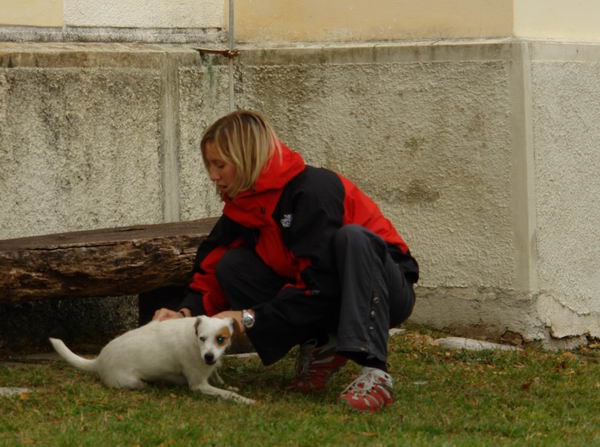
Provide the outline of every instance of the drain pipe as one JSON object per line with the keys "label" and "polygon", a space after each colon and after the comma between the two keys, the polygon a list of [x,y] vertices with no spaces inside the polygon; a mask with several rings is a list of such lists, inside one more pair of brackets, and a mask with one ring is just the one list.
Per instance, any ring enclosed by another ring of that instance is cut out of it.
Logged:
{"label": "drain pipe", "polygon": [[205,54],[216,54],[224,56],[229,59],[228,63],[229,103],[229,111],[231,112],[235,110],[234,90],[234,58],[239,56],[239,51],[235,49],[235,35],[234,12],[235,4],[234,0],[229,0],[229,5],[228,20],[229,24],[228,37],[228,49],[222,49],[196,48],[195,49],[201,56]]}
{"label": "drain pipe", "polygon": [[[235,29],[234,18],[235,0],[229,0],[229,9],[228,13],[229,27],[228,31],[229,43],[229,54],[235,54]],[[229,97],[229,111],[233,112],[235,108],[234,91],[234,72],[233,57],[229,57],[228,66]]]}

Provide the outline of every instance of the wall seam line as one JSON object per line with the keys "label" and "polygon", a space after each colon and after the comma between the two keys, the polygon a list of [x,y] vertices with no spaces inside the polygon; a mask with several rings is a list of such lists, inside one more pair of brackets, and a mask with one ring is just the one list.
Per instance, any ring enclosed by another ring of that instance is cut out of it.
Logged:
{"label": "wall seam line", "polygon": [[179,95],[178,66],[176,61],[167,53],[163,55],[164,63],[162,67],[161,74],[160,137],[160,159],[161,177],[163,222],[173,222],[180,221],[180,187],[178,154],[179,136]]}

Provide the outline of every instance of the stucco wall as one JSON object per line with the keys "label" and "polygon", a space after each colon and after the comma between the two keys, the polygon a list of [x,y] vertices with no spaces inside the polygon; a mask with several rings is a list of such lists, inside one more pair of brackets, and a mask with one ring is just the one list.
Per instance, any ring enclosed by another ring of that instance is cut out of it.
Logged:
{"label": "stucco wall", "polygon": [[509,204],[511,151],[510,102],[507,85],[508,46],[499,44],[483,46],[398,46],[354,48],[348,51],[332,50],[271,51],[265,57],[261,51],[243,53],[240,62],[238,104],[262,110],[269,115],[288,144],[302,152],[311,163],[332,168],[353,179],[380,204],[423,260],[423,286],[472,287],[511,287],[515,278],[512,239],[512,222]]}
{"label": "stucco wall", "polygon": [[[499,41],[401,44],[282,48],[244,48],[234,64],[236,106],[257,108],[270,116],[281,137],[313,164],[332,168],[350,177],[375,199],[404,235],[423,268],[413,320],[467,334],[481,333],[493,337],[516,332],[527,340],[569,336],[598,335],[600,308],[598,293],[598,216],[598,130],[598,48],[593,45],[562,45]],[[202,131],[208,123],[228,110],[228,60],[217,55],[201,56],[194,50],[175,46],[2,44],[0,48],[0,188],[1,238],[122,225],[189,219],[218,214],[220,206],[205,174],[197,147]]]}
{"label": "stucco wall", "polygon": [[[142,223],[155,223],[189,217],[192,200],[195,218],[213,215],[216,211],[203,198],[212,197],[197,154],[197,139],[206,121],[218,113],[219,89],[212,75],[204,88],[204,72],[200,68],[191,84],[184,78],[178,84],[177,73],[188,65],[199,66],[200,59],[195,50],[144,46],[102,45],[89,46],[0,44],[0,163],[3,167],[0,184],[2,226],[0,237],[7,238]],[[200,188],[188,186],[186,173],[203,179]],[[185,199],[180,200],[179,184],[181,177]],[[188,111],[186,104],[196,100],[196,109]],[[180,96],[178,86],[184,89]]]}
{"label": "stucco wall", "polygon": [[197,63],[193,65],[179,68],[179,125],[181,133],[178,154],[178,164],[180,172],[179,199],[181,220],[188,220],[210,216],[218,216],[222,208],[222,203],[218,197],[213,184],[209,179],[204,167],[200,151],[200,141],[203,132],[212,122],[229,111],[228,82],[227,66],[214,63],[222,58],[216,56],[206,56],[197,59]]}
{"label": "stucco wall", "polygon": [[600,137],[600,61],[600,52],[597,46],[556,45],[532,46],[532,78],[533,130],[535,154],[536,203],[538,270],[541,297],[539,311],[555,336],[560,337],[586,333],[600,338],[600,225],[600,205],[598,199],[600,191],[600,153],[599,149]]}

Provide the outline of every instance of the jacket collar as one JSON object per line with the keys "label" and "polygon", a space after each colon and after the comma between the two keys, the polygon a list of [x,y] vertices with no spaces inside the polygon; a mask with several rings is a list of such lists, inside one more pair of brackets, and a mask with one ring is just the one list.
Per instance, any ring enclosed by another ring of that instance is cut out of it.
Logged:
{"label": "jacket collar", "polygon": [[251,189],[243,192],[238,195],[239,198],[274,189],[281,189],[294,177],[304,170],[305,164],[300,154],[291,150],[283,143],[279,142],[280,146],[280,155],[274,154],[266,164],[254,185]]}
{"label": "jacket collar", "polygon": [[232,199],[228,198],[224,198],[225,203],[224,214],[243,224],[245,220],[254,220],[248,213],[252,214],[257,212],[257,205],[260,209],[260,213],[264,215],[266,211],[270,216],[285,185],[305,169],[305,163],[301,155],[291,150],[284,143],[280,142],[280,154],[275,153],[267,163],[263,169],[254,185],[248,190],[242,192]]}

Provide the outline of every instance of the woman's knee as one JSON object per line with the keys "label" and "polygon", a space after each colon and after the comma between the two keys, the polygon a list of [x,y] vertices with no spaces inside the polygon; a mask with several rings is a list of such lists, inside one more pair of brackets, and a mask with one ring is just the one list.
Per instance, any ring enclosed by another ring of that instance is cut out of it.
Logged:
{"label": "woman's knee", "polygon": [[386,253],[386,248],[385,243],[381,237],[361,225],[353,224],[349,224],[341,227],[336,233],[334,237],[334,246],[337,253],[343,253],[350,249],[353,247],[360,248],[374,251],[377,255],[382,256]]}
{"label": "woman's knee", "polygon": [[355,224],[349,224],[341,227],[336,231],[334,238],[334,243],[336,247],[344,246],[350,241],[354,241],[365,238],[368,231],[367,229],[359,225]]}

